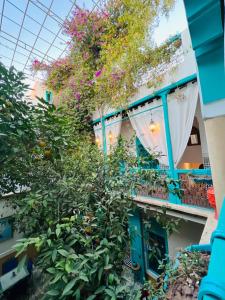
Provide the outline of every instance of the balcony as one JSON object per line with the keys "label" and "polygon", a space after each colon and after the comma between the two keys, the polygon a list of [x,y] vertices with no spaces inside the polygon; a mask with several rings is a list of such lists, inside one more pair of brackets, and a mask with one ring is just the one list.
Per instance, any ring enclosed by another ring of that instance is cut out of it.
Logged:
{"label": "balcony", "polygon": [[[178,188],[180,189],[181,193],[180,197],[177,197],[177,200],[172,202],[181,205],[186,205],[206,209],[211,209],[207,197],[207,191],[212,185],[211,169],[194,169],[190,170],[184,169],[176,169],[175,173],[178,180]],[[141,183],[139,187],[136,192],[137,196],[145,197],[147,199],[153,199],[162,200],[162,202],[171,202],[171,193],[166,188],[159,184],[154,186],[152,186],[146,182],[147,183]],[[160,175],[160,180],[165,181],[169,174],[169,170],[156,170]]]}

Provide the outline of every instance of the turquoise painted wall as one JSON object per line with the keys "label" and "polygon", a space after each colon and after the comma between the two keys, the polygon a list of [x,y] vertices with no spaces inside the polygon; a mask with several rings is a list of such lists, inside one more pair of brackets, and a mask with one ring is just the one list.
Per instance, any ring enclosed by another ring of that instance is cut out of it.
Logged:
{"label": "turquoise painted wall", "polygon": [[223,1],[217,0],[206,0],[202,1],[196,0],[184,0],[184,2],[189,28],[191,36],[193,49],[194,49],[198,67],[198,75],[201,88],[202,100],[204,105],[225,98],[225,89],[224,46],[224,6]]}

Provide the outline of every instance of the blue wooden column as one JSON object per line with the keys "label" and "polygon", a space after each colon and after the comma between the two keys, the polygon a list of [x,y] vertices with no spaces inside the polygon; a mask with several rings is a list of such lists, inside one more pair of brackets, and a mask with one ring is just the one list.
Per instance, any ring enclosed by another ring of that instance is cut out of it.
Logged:
{"label": "blue wooden column", "polygon": [[223,204],[218,222],[217,228],[212,235],[211,240],[211,253],[209,267],[207,276],[202,279],[199,291],[198,300],[225,300],[225,198]]}
{"label": "blue wooden column", "polygon": [[144,283],[145,279],[145,268],[144,251],[143,242],[142,225],[142,221],[140,212],[138,208],[133,212],[133,216],[129,217],[129,229],[130,237],[131,249],[130,253],[131,257],[132,265],[135,266],[139,265],[140,266],[139,270],[138,270],[134,272],[135,280]]}
{"label": "blue wooden column", "polygon": [[[169,115],[168,109],[167,96],[169,92],[169,90],[167,90],[160,95],[162,100],[163,109],[164,117],[164,121],[166,138],[167,148],[168,159],[169,167],[169,175],[173,180],[177,180],[178,178],[178,176],[175,170],[174,165],[173,152],[171,136],[170,132]],[[169,201],[172,203],[181,203],[181,202],[178,196],[174,195],[173,193],[169,193]],[[171,190],[173,187],[174,186],[171,186]]]}
{"label": "blue wooden column", "polygon": [[104,116],[101,117],[102,131],[102,135],[103,147],[103,151],[104,155],[107,155],[107,148],[106,133],[105,120]]}

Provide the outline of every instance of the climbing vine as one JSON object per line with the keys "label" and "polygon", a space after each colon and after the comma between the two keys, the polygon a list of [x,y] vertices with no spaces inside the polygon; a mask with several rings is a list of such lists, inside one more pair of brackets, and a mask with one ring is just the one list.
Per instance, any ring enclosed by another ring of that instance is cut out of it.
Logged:
{"label": "climbing vine", "polygon": [[82,121],[86,122],[90,120],[89,116],[92,111],[96,109],[101,109],[106,105],[117,107],[125,106],[130,96],[134,94],[140,81],[147,70],[156,70],[156,66],[169,61],[176,51],[179,46],[177,43],[167,42],[160,47],[156,47],[151,36],[160,15],[167,14],[172,7],[174,2],[173,0],[156,1],[150,0],[145,1],[133,0],[109,0],[100,12],[98,11],[91,12],[87,10],[76,8],[71,19],[65,22],[64,27],[64,33],[71,38],[69,55],[65,59],[60,59],[49,65],[47,65],[35,59],[32,66],[34,70],[47,70],[47,79],[46,83],[48,88],[52,90],[62,103],[70,103],[70,107],[79,112]]}

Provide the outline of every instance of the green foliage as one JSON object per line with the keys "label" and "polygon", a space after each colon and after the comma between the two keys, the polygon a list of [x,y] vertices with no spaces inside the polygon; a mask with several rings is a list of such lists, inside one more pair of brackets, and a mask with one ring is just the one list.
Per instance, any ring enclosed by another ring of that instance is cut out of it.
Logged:
{"label": "green foliage", "polygon": [[[48,275],[49,280],[44,299],[140,299],[140,291],[135,291],[126,286],[126,281],[123,277],[123,260],[129,247],[128,218],[134,208],[133,192],[142,180],[148,179],[152,182],[161,182],[156,172],[138,169],[136,158],[129,155],[123,140],[117,149],[108,157],[104,157],[95,144],[93,136],[88,125],[80,122],[79,116],[74,108],[68,105],[57,109],[44,103],[40,98],[38,107],[34,107],[23,100],[26,87],[22,82],[23,78],[22,74],[7,70],[3,67],[1,83],[1,97],[3,113],[1,117],[1,133],[4,139],[1,148],[4,167],[1,171],[1,183],[2,193],[9,192],[15,192],[16,188],[23,186],[25,190],[8,203],[17,208],[15,216],[17,228],[24,233],[25,238],[19,241],[16,247],[18,254],[23,252],[33,244],[38,252],[36,263],[44,273]],[[10,151],[10,145],[18,147],[19,151]],[[18,127],[22,131],[16,134]],[[9,98],[11,104],[6,106]],[[17,94],[17,86],[21,87]],[[14,115],[7,119],[8,114]]]}
{"label": "green foliage", "polygon": [[202,279],[207,273],[209,260],[210,256],[208,253],[200,252],[191,252],[183,250],[175,260],[171,260],[166,264],[163,262],[161,263],[161,267],[164,271],[158,281],[158,285],[150,288],[151,294],[150,299],[156,296],[158,300],[170,299],[179,299],[184,300],[190,297],[197,300],[198,290]]}
{"label": "green foliage", "polygon": [[[178,232],[179,227],[180,223],[180,219],[178,218],[172,218],[168,216],[167,211],[167,207],[163,206],[160,209],[160,211],[156,211],[148,210],[148,220],[143,223],[145,223],[145,227],[147,231],[150,231],[152,227],[152,221],[157,222],[164,231],[165,229],[165,231],[168,236],[175,232]],[[147,211],[147,210],[148,209],[144,210]]]}
{"label": "green foliage", "polygon": [[[26,183],[26,172],[29,172],[30,157],[27,153],[31,154],[32,148],[34,146],[37,135],[32,125],[33,115],[35,109],[30,105],[24,101],[25,95],[28,88],[23,82],[25,76],[20,72],[16,72],[12,67],[8,70],[0,63],[0,161],[1,165],[0,174],[0,193],[14,192],[18,187],[18,182],[22,185]],[[18,172],[22,171],[19,175]]]}

